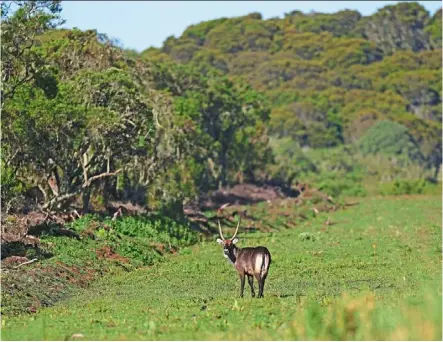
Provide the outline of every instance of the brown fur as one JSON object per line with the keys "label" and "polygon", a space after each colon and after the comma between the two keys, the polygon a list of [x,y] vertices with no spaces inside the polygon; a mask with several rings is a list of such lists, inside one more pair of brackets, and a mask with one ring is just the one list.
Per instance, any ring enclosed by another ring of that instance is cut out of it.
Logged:
{"label": "brown fur", "polygon": [[258,298],[263,297],[264,284],[268,273],[271,262],[271,256],[269,250],[265,247],[261,246],[255,247],[238,248],[231,239],[222,241],[221,239],[224,250],[224,255],[235,267],[239,275],[241,282],[240,296],[243,297],[245,278],[245,276],[248,276],[248,280],[251,290],[251,295],[255,298],[255,291],[253,285],[253,278],[255,277],[259,284],[259,291]]}

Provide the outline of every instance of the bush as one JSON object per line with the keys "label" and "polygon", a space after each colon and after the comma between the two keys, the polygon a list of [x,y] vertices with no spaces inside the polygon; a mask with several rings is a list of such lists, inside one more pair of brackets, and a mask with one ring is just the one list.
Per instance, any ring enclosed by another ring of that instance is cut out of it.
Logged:
{"label": "bush", "polygon": [[331,174],[324,174],[320,175],[320,180],[316,183],[314,183],[318,189],[324,192],[333,197],[346,196],[358,197],[361,196],[366,196],[367,192],[363,186],[361,182],[361,178],[356,175],[351,173],[344,175],[337,173],[333,173]]}
{"label": "bush", "polygon": [[317,172],[317,168],[313,161],[302,151],[297,143],[290,138],[286,137],[281,139],[273,139],[269,141],[273,151],[275,159],[275,163],[267,166],[267,172],[273,180],[279,183],[290,185],[297,178],[304,174]]}
{"label": "bush", "polygon": [[371,127],[364,136],[359,139],[356,144],[359,151],[364,154],[375,154],[379,153],[384,155],[397,156],[414,161],[423,162],[425,158],[422,154],[416,141],[409,133],[407,128],[400,124],[387,120],[377,122]]}
{"label": "bush", "polygon": [[416,180],[396,180],[392,182],[381,183],[379,190],[381,194],[386,195],[402,195],[409,194],[407,195],[416,194],[436,194],[441,193],[441,183],[432,183],[428,181],[421,179]]}
{"label": "bush", "polygon": [[24,189],[22,184],[16,178],[12,169],[6,166],[3,160],[0,161],[1,165],[1,201],[3,214],[7,214],[11,209],[15,209],[23,199],[23,195]]}

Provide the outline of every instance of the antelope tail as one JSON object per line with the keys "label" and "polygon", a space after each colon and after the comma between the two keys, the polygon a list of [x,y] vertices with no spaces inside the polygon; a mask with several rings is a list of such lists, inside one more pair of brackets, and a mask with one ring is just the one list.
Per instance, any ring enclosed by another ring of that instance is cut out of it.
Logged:
{"label": "antelope tail", "polygon": [[262,259],[262,262],[260,270],[260,277],[262,277],[266,274],[270,264],[271,260],[269,255],[265,254]]}

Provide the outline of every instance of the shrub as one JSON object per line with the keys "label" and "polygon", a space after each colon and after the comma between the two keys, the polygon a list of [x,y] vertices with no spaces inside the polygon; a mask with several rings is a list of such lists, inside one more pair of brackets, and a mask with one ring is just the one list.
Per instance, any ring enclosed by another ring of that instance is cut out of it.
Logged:
{"label": "shrub", "polygon": [[423,162],[425,158],[422,154],[416,141],[409,133],[406,127],[400,124],[387,120],[379,121],[370,128],[365,135],[358,140],[356,145],[359,151],[364,154],[376,154],[378,153],[386,155],[397,156],[409,159],[413,161]]}
{"label": "shrub", "polygon": [[1,160],[1,195],[2,211],[4,210],[5,212],[1,214],[6,214],[12,209],[19,205],[19,202],[23,200],[22,196],[24,190],[23,186],[14,175],[14,171],[10,167],[6,166],[3,160]]}
{"label": "shrub", "polygon": [[363,186],[356,182],[349,179],[336,179],[332,180],[326,180],[320,183],[319,189],[334,197],[343,196],[354,196],[356,197],[361,196],[365,196],[367,193]]}
{"label": "shrub", "polygon": [[441,183],[432,183],[423,179],[419,179],[415,180],[397,180],[390,182],[380,183],[380,193],[384,195],[400,195],[409,194],[407,195],[416,194],[436,194],[441,193]]}

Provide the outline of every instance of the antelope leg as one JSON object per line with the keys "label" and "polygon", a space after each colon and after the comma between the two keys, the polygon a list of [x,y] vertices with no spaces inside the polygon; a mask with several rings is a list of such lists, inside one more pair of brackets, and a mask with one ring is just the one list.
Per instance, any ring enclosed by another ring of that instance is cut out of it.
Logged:
{"label": "antelope leg", "polygon": [[244,290],[245,280],[245,276],[244,274],[240,274],[241,285],[240,292],[240,297],[243,297]]}
{"label": "antelope leg", "polygon": [[253,282],[253,276],[249,275],[248,276],[248,282],[250,286],[251,290],[251,293],[252,297],[255,297],[255,292]]}
{"label": "antelope leg", "polygon": [[264,286],[266,278],[266,275],[265,275],[261,277],[259,281],[259,291],[258,298],[263,298],[264,296],[263,297]]}

